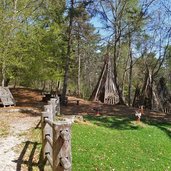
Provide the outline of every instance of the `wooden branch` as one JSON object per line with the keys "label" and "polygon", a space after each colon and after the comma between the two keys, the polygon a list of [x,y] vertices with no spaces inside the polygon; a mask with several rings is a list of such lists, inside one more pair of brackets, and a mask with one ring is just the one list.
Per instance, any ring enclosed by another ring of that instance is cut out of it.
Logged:
{"label": "wooden branch", "polygon": [[53,123],[51,120],[53,120],[53,114],[51,109],[47,109],[49,108],[53,108],[51,107],[53,106],[47,105],[45,107],[46,112],[42,112],[41,124],[42,132],[42,141],[43,157],[44,161],[45,159],[47,154],[49,154],[52,158],[52,148],[50,144],[49,142],[48,144],[47,135],[49,135],[52,139],[53,137],[53,133],[52,129]]}
{"label": "wooden branch", "polygon": [[63,157],[60,159],[60,162],[64,169],[66,170],[71,168],[71,162],[67,159],[69,158]]}
{"label": "wooden branch", "polygon": [[45,135],[46,139],[51,146],[52,148],[53,146],[53,141],[49,134],[47,134]]}
{"label": "wooden branch", "polygon": [[46,155],[48,161],[51,166],[52,168],[53,166],[53,162],[52,158],[48,152]]}

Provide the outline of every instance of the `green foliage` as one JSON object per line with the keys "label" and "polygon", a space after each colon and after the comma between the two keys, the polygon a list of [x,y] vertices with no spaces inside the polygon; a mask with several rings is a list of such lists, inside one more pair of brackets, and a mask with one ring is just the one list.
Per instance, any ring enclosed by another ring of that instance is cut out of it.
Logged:
{"label": "green foliage", "polygon": [[[29,40],[28,44],[33,44],[26,49],[30,52],[25,55],[29,54],[29,57],[25,59],[25,64],[27,68],[24,75],[28,78],[29,81],[30,79],[37,80],[49,80],[54,79],[56,80],[60,78],[62,73],[62,62],[61,58],[65,55],[65,45],[61,39],[63,39],[59,37],[60,31],[54,30],[54,27],[50,28],[48,29],[50,30],[45,30],[41,28],[31,29],[30,33],[30,37],[32,37],[32,40]],[[41,36],[36,36],[37,34]]]}
{"label": "green foliage", "polygon": [[75,5],[73,13],[72,44],[72,50],[70,62],[70,75],[71,75],[69,79],[69,89],[74,92],[78,92],[80,90],[84,97],[89,97],[92,91],[92,87],[95,86],[94,83],[94,78],[97,79],[95,74],[93,73],[97,71],[95,71],[98,67],[99,66],[98,62],[98,52],[97,54],[98,47],[98,43],[100,40],[100,35],[96,33],[95,34],[95,30],[94,26],[90,23],[90,18],[91,18],[85,7],[85,3],[79,2],[79,3]]}
{"label": "green foliage", "polygon": [[[3,11],[3,15],[1,23],[4,22],[0,30],[3,33],[1,39],[2,44],[0,48],[1,56],[1,66],[5,68],[5,73],[6,77],[14,80],[19,79],[21,83],[27,86],[31,86],[35,80],[39,81],[46,80],[57,80],[61,78],[63,66],[62,64],[63,62],[62,58],[65,56],[66,49],[64,40],[65,40],[64,32],[65,28],[62,22],[63,20],[63,14],[65,5],[65,1],[61,1],[60,4],[55,1],[44,1],[42,5],[39,1],[31,2],[27,2],[23,3],[16,1],[16,6],[11,3],[7,3],[7,6],[3,7],[3,3],[0,9]],[[10,13],[8,10],[9,6],[11,8],[16,8],[16,13],[13,9]],[[6,19],[10,19],[8,23]]]}

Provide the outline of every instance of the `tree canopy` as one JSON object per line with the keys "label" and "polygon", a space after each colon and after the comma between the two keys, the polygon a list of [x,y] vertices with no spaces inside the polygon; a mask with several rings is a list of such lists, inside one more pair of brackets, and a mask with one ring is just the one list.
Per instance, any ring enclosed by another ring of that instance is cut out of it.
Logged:
{"label": "tree canopy", "polygon": [[143,99],[148,98],[152,98],[152,92],[147,94],[147,87],[150,86],[153,92],[153,85],[157,85],[162,75],[166,78],[166,84],[171,91],[171,50],[170,39],[171,27],[170,23],[171,11],[170,12],[171,2],[168,0],[108,0],[107,1],[99,0],[94,1],[88,0],[60,0],[48,0],[40,1],[26,0],[22,1],[14,0],[3,0],[0,4],[0,20],[1,24],[0,31],[0,65],[1,73],[0,75],[2,86],[13,85],[18,85],[42,89],[49,91],[59,91],[64,97],[68,92],[88,99],[97,82],[103,66],[104,56],[107,53],[111,56],[112,68],[114,75],[114,79],[119,95],[120,101],[125,104],[132,105],[137,85],[139,85]]}

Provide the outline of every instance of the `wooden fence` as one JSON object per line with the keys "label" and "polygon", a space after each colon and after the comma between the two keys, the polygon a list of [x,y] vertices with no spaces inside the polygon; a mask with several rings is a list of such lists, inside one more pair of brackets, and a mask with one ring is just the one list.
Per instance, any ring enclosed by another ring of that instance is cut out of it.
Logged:
{"label": "wooden fence", "polygon": [[51,166],[52,170],[53,171],[71,171],[71,123],[69,122],[64,121],[60,121],[54,122],[56,114],[59,114],[60,106],[59,99],[58,97],[50,100],[47,105],[44,106],[44,110],[42,113],[41,125],[42,127],[42,140],[43,158],[45,162]]}

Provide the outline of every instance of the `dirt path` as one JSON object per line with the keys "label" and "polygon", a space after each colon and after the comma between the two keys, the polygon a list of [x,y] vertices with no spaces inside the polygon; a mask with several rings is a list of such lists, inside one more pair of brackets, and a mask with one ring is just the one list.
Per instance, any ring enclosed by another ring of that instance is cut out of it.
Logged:
{"label": "dirt path", "polygon": [[2,112],[1,110],[0,114],[0,118],[1,122],[4,122],[6,127],[8,128],[8,134],[3,136],[4,137],[0,137],[0,157],[1,155],[0,164],[0,170],[3,171],[16,171],[17,169],[17,164],[16,162],[20,154],[19,154],[16,152],[17,146],[23,142],[28,141],[26,134],[29,129],[36,126],[40,119],[40,116],[36,115],[30,115],[29,112],[25,113],[19,112]]}

